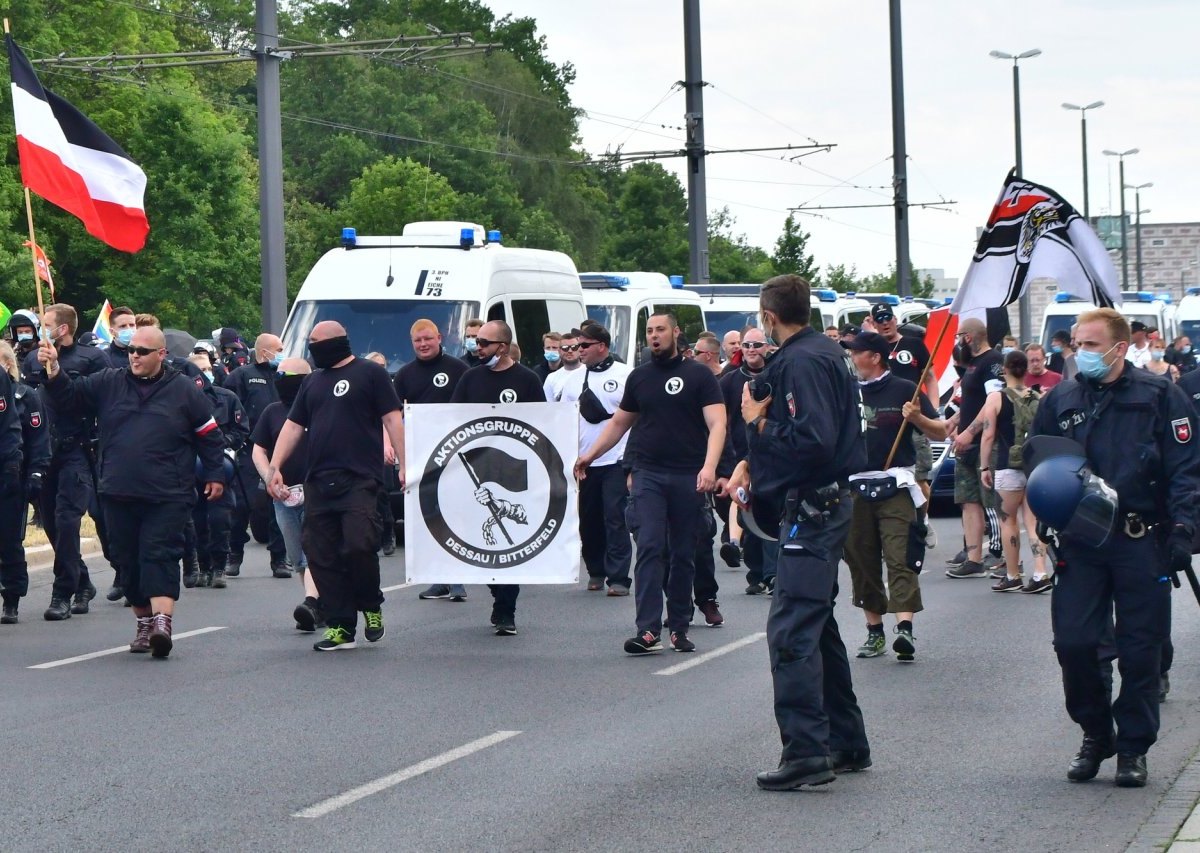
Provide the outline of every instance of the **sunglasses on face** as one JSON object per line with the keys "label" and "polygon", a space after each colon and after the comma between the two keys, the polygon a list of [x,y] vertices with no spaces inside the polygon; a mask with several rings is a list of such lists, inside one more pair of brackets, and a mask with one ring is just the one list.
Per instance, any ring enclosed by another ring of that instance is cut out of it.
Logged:
{"label": "sunglasses on face", "polygon": [[563,345],[559,348],[561,352],[573,352],[577,351],[582,347],[579,343],[574,345]]}
{"label": "sunglasses on face", "polygon": [[744,349],[757,349],[764,348],[767,344],[764,342],[743,342],[739,345]]}
{"label": "sunglasses on face", "polygon": [[152,348],[136,346],[130,346],[127,350],[131,353],[140,356],[147,356],[153,353],[161,352],[159,348]]}
{"label": "sunglasses on face", "polygon": [[493,345],[500,344],[505,344],[508,342],[497,341],[493,341],[481,338],[476,338],[476,343],[479,348],[485,348]]}
{"label": "sunglasses on face", "polygon": [[584,350],[588,349],[593,346],[599,345],[600,342],[580,342],[577,346],[579,349]]}

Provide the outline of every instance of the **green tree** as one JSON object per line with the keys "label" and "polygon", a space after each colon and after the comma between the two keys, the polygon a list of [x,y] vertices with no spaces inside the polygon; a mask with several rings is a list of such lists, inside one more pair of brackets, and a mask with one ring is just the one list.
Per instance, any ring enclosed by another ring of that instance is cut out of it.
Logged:
{"label": "green tree", "polygon": [[811,282],[819,281],[819,267],[815,264],[813,255],[806,252],[810,235],[800,227],[793,214],[789,213],[784,223],[783,231],[776,241],[774,253],[771,257],[774,274],[794,273],[800,275]]}
{"label": "green tree", "polygon": [[412,160],[388,157],[364,170],[361,176],[351,182],[349,198],[338,209],[346,223],[358,229],[360,233],[384,235],[399,234],[405,223],[424,220],[455,219],[462,209],[462,201],[445,177]]}
{"label": "green tree", "polygon": [[828,266],[821,282],[822,287],[830,288],[843,293],[859,289],[859,279],[855,265],[851,265],[849,269],[843,264]]}
{"label": "green tree", "polygon": [[687,270],[688,250],[686,234],[686,201],[683,188],[675,176],[656,163],[639,163],[630,167],[621,177],[619,194],[615,201],[614,217],[603,257],[603,266],[610,269],[655,271],[670,275]]}

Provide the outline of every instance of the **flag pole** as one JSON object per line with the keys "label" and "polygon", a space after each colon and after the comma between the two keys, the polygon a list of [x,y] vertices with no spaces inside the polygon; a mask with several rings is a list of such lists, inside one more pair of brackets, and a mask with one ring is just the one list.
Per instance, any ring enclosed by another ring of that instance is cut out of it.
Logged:
{"label": "flag pole", "polygon": [[[922,388],[926,382],[936,354],[940,349],[946,332],[949,327],[949,316],[942,326],[935,341],[935,345],[918,382],[916,391],[910,403],[916,405],[922,392]],[[884,465],[884,470],[889,468],[909,423],[908,419],[903,419],[899,430]]]}
{"label": "flag pole", "polygon": [[[31,202],[31,195],[28,187],[24,187],[24,196],[29,234],[31,260],[37,294],[39,328],[41,336],[45,338],[45,329],[42,320],[44,313],[44,300],[40,277],[37,264],[37,248]],[[10,21],[6,16],[3,20],[4,32],[6,36],[11,35]]]}

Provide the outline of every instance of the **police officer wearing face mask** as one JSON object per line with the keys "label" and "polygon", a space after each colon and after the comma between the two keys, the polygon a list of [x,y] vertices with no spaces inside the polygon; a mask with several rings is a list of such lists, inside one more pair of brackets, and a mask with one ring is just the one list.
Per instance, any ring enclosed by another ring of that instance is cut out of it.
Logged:
{"label": "police officer wearing face mask", "polygon": [[[44,528],[54,547],[54,583],[49,607],[43,615],[47,621],[60,621],[89,611],[89,602],[97,593],[80,553],[80,529],[82,516],[93,505],[95,490],[94,468],[96,461],[92,444],[95,431],[95,418],[72,412],[60,412],[53,397],[47,396],[44,401],[51,429],[52,460],[42,489],[41,505]],[[78,323],[78,315],[73,307],[62,303],[45,307],[43,324],[47,337],[58,346],[58,365],[69,377],[76,378],[97,374],[110,367],[106,354],[98,349],[76,345],[74,338]],[[37,387],[45,384],[47,376],[35,350],[26,358],[25,371],[29,384]]]}
{"label": "police officer wearing face mask", "polygon": [[[240,487],[233,517],[229,559],[226,574],[231,577],[239,576],[244,556],[244,549],[250,537],[247,530],[252,514],[268,529],[268,547],[272,575],[278,579],[292,576],[286,560],[286,549],[270,503],[251,458],[251,448],[246,444],[238,454],[236,462],[236,474]],[[244,408],[252,432],[265,408],[280,400],[275,381],[283,349],[282,341],[274,334],[264,333],[256,337],[252,362],[233,369],[222,386],[235,394]]]}
{"label": "police officer wearing face mask", "polygon": [[[1112,308],[1081,313],[1075,336],[1079,376],[1056,385],[1042,400],[1030,431],[1031,443],[1039,436],[1062,436],[1080,444],[1090,471],[1116,491],[1116,517],[1110,528],[1086,537],[1059,528],[1059,562],[1052,602],[1052,625],[1068,714],[1083,730],[1083,743],[1068,768],[1068,780],[1082,782],[1095,777],[1104,759],[1117,754],[1116,785],[1141,788],[1147,781],[1146,753],[1158,735],[1160,655],[1169,627],[1171,575],[1191,566],[1191,544],[1197,520],[1195,497],[1200,488],[1200,459],[1197,455],[1196,420],[1186,394],[1168,380],[1126,363],[1131,334],[1129,322]],[[1114,704],[1099,651],[1110,631],[1115,606],[1115,641],[1121,676],[1120,695]],[[1035,466],[1029,480],[1029,502],[1041,518],[1050,516],[1038,506],[1043,490]],[[1034,443],[1032,465],[1043,465]]]}
{"label": "police officer wearing face mask", "polygon": [[127,306],[118,306],[110,311],[110,327],[112,334],[112,341],[105,351],[111,366],[115,368],[129,368],[129,356],[128,349],[136,329],[136,316],[134,311]]}
{"label": "police officer wearing face mask", "polygon": [[[761,377],[743,390],[742,412],[748,435],[749,461],[739,465],[728,486],[744,509],[750,509],[764,534],[775,524],[780,545],[775,588],[767,628],[777,718],[783,747],[778,769],[757,774],[760,789],[783,790],[833,782],[836,772],[866,769],[871,763],[869,745],[852,683],[846,651],[833,614],[838,568],[852,513],[848,477],[866,468],[862,400],[851,364],[842,348],[809,325],[811,284],[798,275],[782,275],[765,282],[759,295],[762,331],[781,344]],[[749,506],[738,497],[738,488],[750,491]]]}
{"label": "police officer wearing face mask", "polygon": [[21,378],[25,379],[25,367],[26,361],[37,345],[40,324],[35,314],[27,309],[19,309],[13,313],[8,324]]}

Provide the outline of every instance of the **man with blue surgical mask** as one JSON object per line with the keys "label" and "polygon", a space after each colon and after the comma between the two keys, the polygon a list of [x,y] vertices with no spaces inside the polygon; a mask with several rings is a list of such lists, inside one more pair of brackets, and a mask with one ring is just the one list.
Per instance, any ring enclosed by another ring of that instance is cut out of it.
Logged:
{"label": "man with blue surgical mask", "polygon": [[8,324],[19,369],[24,381],[24,374],[23,365],[29,355],[37,346],[39,323],[32,311],[22,309],[14,312]]}
{"label": "man with blue surgical mask", "polygon": [[[233,484],[237,505],[234,511],[230,542],[230,551],[226,574],[236,578],[240,573],[245,545],[249,538],[246,528],[253,513],[268,530],[268,546],[272,576],[279,578],[291,577],[291,573],[286,560],[286,547],[274,516],[273,507],[262,485],[251,457],[250,448],[246,447],[238,455],[236,464],[240,484]],[[263,333],[255,339],[252,362],[232,370],[222,386],[237,396],[245,409],[251,432],[255,428],[262,413],[269,405],[279,400],[275,379],[283,348],[281,340],[273,334]]]}
{"label": "man with blue surgical mask", "polygon": [[1180,335],[1174,341],[1171,347],[1167,349],[1165,359],[1168,363],[1173,365],[1183,374],[1189,372],[1197,367],[1197,360],[1189,337],[1185,335]]}
{"label": "man with blue surgical mask", "polygon": [[543,360],[533,367],[534,372],[543,383],[555,372],[563,366],[563,360],[561,351],[562,335],[554,331],[543,334]]}
{"label": "man with blue surgical mask", "polygon": [[477,318],[472,318],[466,322],[463,343],[464,351],[462,359],[469,367],[474,367],[484,363],[486,359],[479,354],[477,341],[479,336],[480,330],[484,324],[482,320]]}
{"label": "man with blue surgical mask", "polygon": [[112,335],[112,341],[105,351],[112,368],[129,368],[129,346],[136,328],[136,316],[132,309],[126,306],[119,306],[112,309],[110,315],[110,327]]}

